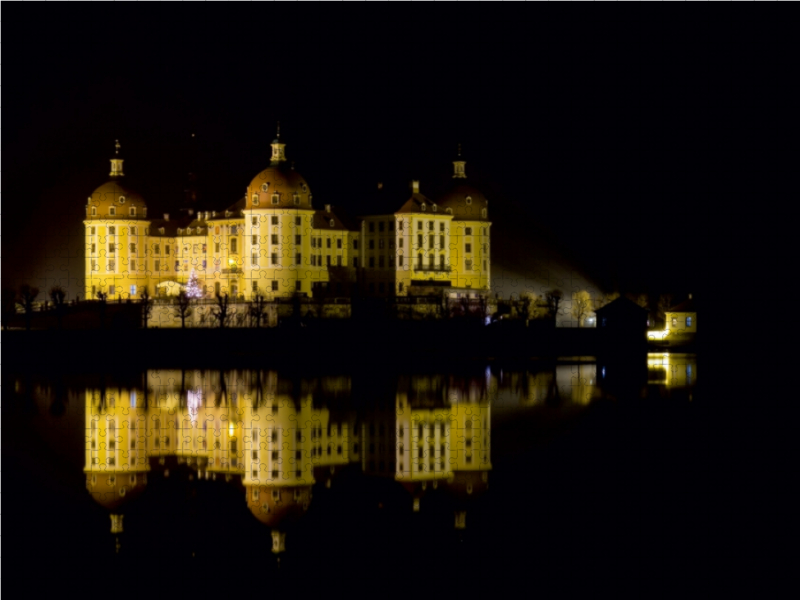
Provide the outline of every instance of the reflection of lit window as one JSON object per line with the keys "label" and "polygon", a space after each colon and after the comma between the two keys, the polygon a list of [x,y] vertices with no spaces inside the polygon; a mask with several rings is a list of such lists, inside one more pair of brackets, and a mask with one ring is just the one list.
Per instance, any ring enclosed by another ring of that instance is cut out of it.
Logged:
{"label": "reflection of lit window", "polygon": [[673,317],[672,320],[672,325],[673,327],[677,327],[677,318]]}

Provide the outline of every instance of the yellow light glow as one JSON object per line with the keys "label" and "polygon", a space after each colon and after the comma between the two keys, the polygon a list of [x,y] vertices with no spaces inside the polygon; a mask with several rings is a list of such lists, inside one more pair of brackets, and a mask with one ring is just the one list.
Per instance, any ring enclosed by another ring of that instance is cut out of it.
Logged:
{"label": "yellow light glow", "polygon": [[647,334],[648,339],[653,340],[663,340],[669,334],[669,330],[662,330],[658,331],[648,331]]}
{"label": "yellow light glow", "polygon": [[231,423],[229,425],[229,435],[232,436],[233,436],[234,432],[234,425],[235,424]]}

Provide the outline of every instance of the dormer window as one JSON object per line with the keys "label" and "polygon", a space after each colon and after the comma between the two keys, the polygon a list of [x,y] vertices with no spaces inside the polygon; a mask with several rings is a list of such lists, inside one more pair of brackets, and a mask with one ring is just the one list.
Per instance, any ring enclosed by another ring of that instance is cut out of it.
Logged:
{"label": "dormer window", "polygon": [[433,205],[432,206],[432,210],[433,212],[437,212],[437,205],[435,204]]}
{"label": "dormer window", "polygon": [[482,219],[487,217],[487,209],[485,208],[483,208],[481,212]]}
{"label": "dormer window", "polygon": [[116,210],[113,206],[109,208],[109,215],[114,216],[116,215]]}
{"label": "dormer window", "polygon": [[330,222],[330,226],[333,227],[334,227],[335,223],[334,219],[331,219]]}
{"label": "dormer window", "polygon": [[423,202],[423,204],[421,204],[421,209],[422,211],[426,211],[426,206]]}
{"label": "dormer window", "polygon": [[299,194],[296,194],[296,192],[293,196],[293,204],[297,206],[301,205],[300,204],[300,199]]}
{"label": "dormer window", "polygon": [[466,199],[466,203],[467,205],[471,205],[472,201],[472,198],[469,196],[467,196]]}
{"label": "dormer window", "polygon": [[261,190],[265,192],[268,191],[269,184],[265,183],[261,185]]}
{"label": "dormer window", "polygon": [[92,207],[91,210],[91,214],[92,216],[96,216],[97,215],[97,211],[96,207]]}
{"label": "dormer window", "polygon": [[136,207],[130,207],[129,211],[129,215],[135,217],[136,215]]}
{"label": "dormer window", "polygon": [[273,194],[271,200],[273,205],[278,205],[279,203],[279,194]]}
{"label": "dormer window", "polygon": [[259,198],[258,194],[254,194],[252,198],[252,203],[255,207],[256,206],[259,204]]}
{"label": "dormer window", "polygon": [[447,208],[446,211],[446,213],[452,215],[453,213],[453,212],[451,208]]}
{"label": "dormer window", "polygon": [[162,235],[164,235],[165,231],[165,229],[166,228],[163,227],[159,228],[159,233]]}
{"label": "dormer window", "polygon": [[126,203],[125,202],[125,198],[124,196],[120,196],[119,198],[119,202],[122,204]]}

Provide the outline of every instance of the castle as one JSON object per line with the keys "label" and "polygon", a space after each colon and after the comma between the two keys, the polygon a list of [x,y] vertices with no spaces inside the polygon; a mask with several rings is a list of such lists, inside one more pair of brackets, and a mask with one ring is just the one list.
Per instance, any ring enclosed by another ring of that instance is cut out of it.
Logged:
{"label": "castle", "polygon": [[142,196],[123,184],[123,162],[118,141],[111,163],[110,180],[97,188],[87,200],[85,222],[85,298],[94,299],[100,291],[112,299],[139,298],[144,291],[155,297],[176,293],[185,286],[194,271],[205,297],[228,294],[232,298],[247,301],[259,296],[270,299],[323,294],[329,295],[400,296],[437,290],[461,297],[487,295],[490,288],[490,226],[487,198],[466,182],[465,162],[459,154],[454,162],[453,184],[442,196],[432,200],[421,193],[418,180],[412,182],[412,194],[394,214],[372,215],[350,218],[342,209],[329,203],[315,209],[307,181],[286,161],[285,146],[279,135],[272,143],[271,165],[253,177],[243,198],[223,211],[189,211],[176,219],[152,217]]}

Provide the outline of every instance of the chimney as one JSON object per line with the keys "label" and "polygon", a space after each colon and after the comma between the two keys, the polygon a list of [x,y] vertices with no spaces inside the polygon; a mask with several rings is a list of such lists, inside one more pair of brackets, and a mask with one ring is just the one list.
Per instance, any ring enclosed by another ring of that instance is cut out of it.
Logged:
{"label": "chimney", "polygon": [[326,204],[325,207],[325,211],[326,213],[330,213],[331,211],[331,206],[330,204]]}
{"label": "chimney", "polygon": [[417,180],[412,180],[412,192],[416,194],[417,193],[419,193],[419,181]]}
{"label": "chimney", "polygon": [[169,221],[169,213],[164,213],[164,219],[165,221]]}

